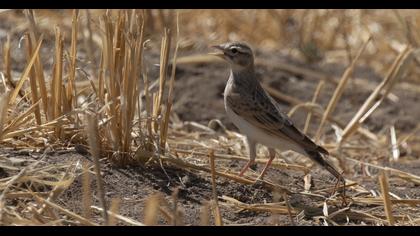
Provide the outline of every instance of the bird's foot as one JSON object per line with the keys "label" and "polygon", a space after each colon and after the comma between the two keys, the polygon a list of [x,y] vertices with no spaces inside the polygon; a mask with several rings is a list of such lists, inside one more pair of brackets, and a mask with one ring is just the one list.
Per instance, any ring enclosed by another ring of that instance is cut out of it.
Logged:
{"label": "bird's foot", "polygon": [[255,163],[251,165],[248,167],[254,171],[258,170],[257,169],[257,163]]}
{"label": "bird's foot", "polygon": [[264,177],[264,174],[266,173],[261,173],[257,178],[255,181],[258,182],[262,182]]}
{"label": "bird's foot", "polygon": [[[330,195],[335,195],[333,194],[337,193],[341,196],[342,200],[342,207],[344,207],[348,206],[349,203],[347,202],[346,189],[346,182],[344,178],[344,177],[341,176],[341,178],[338,178],[333,190],[332,194]],[[344,186],[339,186],[340,184],[341,182],[343,185]]]}
{"label": "bird's foot", "polygon": [[242,169],[238,176],[240,177],[244,177],[243,176],[246,171],[246,169]]}
{"label": "bird's foot", "polygon": [[244,167],[239,174],[239,177],[242,177],[247,170],[247,169],[251,167],[252,170],[253,167],[252,166],[256,165],[254,162],[250,161],[244,166]]}

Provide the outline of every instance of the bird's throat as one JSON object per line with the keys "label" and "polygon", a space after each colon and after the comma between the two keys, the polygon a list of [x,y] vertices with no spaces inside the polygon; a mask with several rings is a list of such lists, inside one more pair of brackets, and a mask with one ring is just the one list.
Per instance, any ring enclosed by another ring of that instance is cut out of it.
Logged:
{"label": "bird's throat", "polygon": [[244,87],[250,86],[254,87],[255,85],[259,83],[256,77],[256,75],[253,67],[249,66],[251,67],[232,68],[231,72],[231,76],[232,82],[235,86],[239,86]]}

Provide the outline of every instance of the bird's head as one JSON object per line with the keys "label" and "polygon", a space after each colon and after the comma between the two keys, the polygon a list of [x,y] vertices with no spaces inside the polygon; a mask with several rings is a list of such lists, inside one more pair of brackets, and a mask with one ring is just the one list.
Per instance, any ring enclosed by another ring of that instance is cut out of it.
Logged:
{"label": "bird's head", "polygon": [[209,54],[214,55],[220,57],[228,62],[231,66],[233,70],[237,69],[239,70],[251,67],[254,65],[254,60],[253,53],[251,49],[247,44],[240,42],[230,42],[222,44],[211,46],[219,51],[217,52]]}

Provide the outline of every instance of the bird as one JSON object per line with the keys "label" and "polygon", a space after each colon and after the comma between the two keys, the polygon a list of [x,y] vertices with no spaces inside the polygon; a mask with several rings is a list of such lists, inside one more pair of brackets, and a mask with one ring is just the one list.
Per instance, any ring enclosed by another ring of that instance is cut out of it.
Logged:
{"label": "bird", "polygon": [[246,138],[246,142],[249,154],[249,160],[238,175],[242,177],[249,167],[255,167],[256,149],[257,143],[267,146],[269,153],[269,159],[262,171],[257,180],[262,179],[276,155],[276,149],[283,151],[291,150],[308,157],[323,167],[339,180],[345,184],[342,174],[324,157],[329,156],[329,152],[321,146],[316,144],[307,136],[298,129],[287,115],[281,111],[279,104],[264,90],[257,78],[254,63],[254,55],[250,46],[243,42],[229,42],[211,46],[218,50],[209,54],[222,58],[230,64],[230,74],[224,90],[224,104],[227,115],[232,122]]}

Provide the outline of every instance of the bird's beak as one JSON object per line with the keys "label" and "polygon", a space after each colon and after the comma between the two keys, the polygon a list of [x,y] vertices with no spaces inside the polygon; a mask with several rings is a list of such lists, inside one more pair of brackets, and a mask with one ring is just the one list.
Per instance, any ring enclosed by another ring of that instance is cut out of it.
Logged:
{"label": "bird's beak", "polygon": [[220,51],[208,53],[209,55],[213,55],[224,59],[225,57],[223,52],[224,48],[222,46],[218,45],[214,45],[210,47],[217,49],[218,50],[220,50]]}

